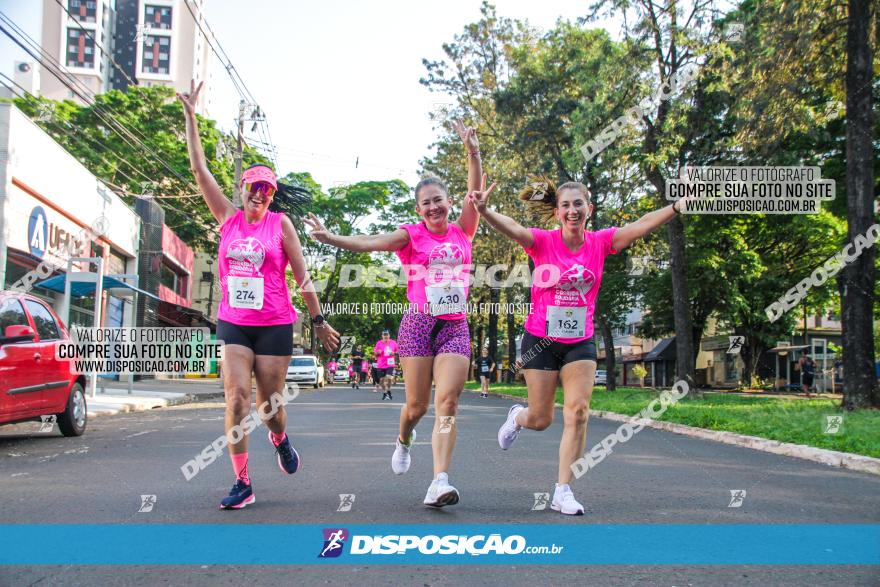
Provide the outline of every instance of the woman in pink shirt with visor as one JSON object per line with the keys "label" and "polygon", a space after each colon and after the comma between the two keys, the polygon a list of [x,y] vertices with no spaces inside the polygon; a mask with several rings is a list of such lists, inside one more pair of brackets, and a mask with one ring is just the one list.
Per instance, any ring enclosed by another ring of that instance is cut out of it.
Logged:
{"label": "woman in pink shirt with visor", "polygon": [[321,317],[319,301],[309,276],[295,229],[286,212],[307,201],[297,189],[278,182],[271,168],[261,165],[253,166],[242,173],[242,209],[236,208],[224,194],[208,167],[199,136],[195,109],[202,86],[193,83],[189,94],[178,94],[185,113],[187,143],[191,167],[208,208],[220,225],[218,260],[222,297],[218,309],[217,339],[224,342],[223,367],[226,408],[225,430],[229,438],[229,450],[236,479],[228,496],[221,501],[220,509],[242,509],[255,501],[248,469],[248,436],[240,433],[242,420],[250,414],[252,374],[256,381],[256,401],[261,420],[265,421],[281,472],[291,475],[300,468],[301,462],[286,433],[286,414],[283,403],[278,402],[285,389],[285,379],[292,352],[293,324],[299,317],[292,305],[285,275],[289,265],[299,286],[321,343],[331,352],[338,346],[339,334]]}
{"label": "woman in pink shirt with visor", "polygon": [[[434,477],[423,503],[431,508],[458,504],[459,492],[449,482],[448,472],[456,439],[455,417],[459,399],[468,375],[471,352],[470,334],[465,315],[471,258],[471,243],[477,230],[479,215],[473,205],[464,204],[458,221],[449,222],[452,200],[443,182],[430,176],[415,186],[415,209],[423,221],[416,224],[406,224],[390,234],[342,236],[330,233],[313,214],[306,222],[313,229],[312,236],[320,242],[358,252],[395,251],[407,272],[407,292],[410,308],[403,316],[398,331],[397,352],[407,377],[405,381],[406,403],[401,410],[398,435],[391,465],[396,474],[407,473],[411,462],[411,452],[416,436],[415,427],[427,411],[431,398],[432,380],[436,383],[434,428],[432,438]],[[457,122],[455,128],[468,151],[468,191],[475,191],[485,187],[475,130]]]}
{"label": "woman in pink shirt with visor", "polygon": [[586,230],[586,224],[593,211],[589,190],[580,182],[565,182],[557,188],[549,181],[530,185],[519,196],[543,212],[545,219],[557,221],[561,227],[551,230],[524,227],[514,220],[487,207],[490,190],[471,193],[469,199],[491,227],[520,244],[535,264],[531,293],[532,309],[524,325],[525,331],[522,342],[522,367],[528,390],[528,408],[516,403],[509,411],[507,419],[497,433],[501,449],[509,449],[521,429],[544,430],[553,422],[556,386],[561,379],[564,395],[563,417],[564,424],[559,453],[558,477],[551,506],[555,510],[567,515],[582,515],[585,509],[574,497],[569,485],[573,475],[571,465],[584,454],[589,404],[594,384],[597,354],[593,337],[593,316],[602,276],[605,257],[618,252],[672,219],[679,210],[674,204],[652,212],[621,228],[609,228],[593,232]]}

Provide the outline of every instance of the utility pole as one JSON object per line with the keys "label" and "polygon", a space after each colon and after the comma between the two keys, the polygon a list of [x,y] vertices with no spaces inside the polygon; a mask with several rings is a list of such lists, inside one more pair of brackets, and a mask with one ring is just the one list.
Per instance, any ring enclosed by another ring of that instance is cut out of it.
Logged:
{"label": "utility pole", "polygon": [[234,161],[235,161],[235,182],[233,196],[233,206],[237,208],[242,205],[241,194],[241,188],[240,184],[242,172],[242,164],[244,133],[244,125],[246,102],[242,99],[240,102],[237,129],[237,144]]}

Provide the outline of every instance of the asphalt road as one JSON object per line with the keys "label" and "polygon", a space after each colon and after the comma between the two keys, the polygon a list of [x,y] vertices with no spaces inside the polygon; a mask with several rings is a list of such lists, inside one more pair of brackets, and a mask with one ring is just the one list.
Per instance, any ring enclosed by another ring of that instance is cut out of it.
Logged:
{"label": "asphalt road", "polygon": [[[288,406],[290,436],[303,458],[303,469],[292,477],[280,473],[263,427],[251,436],[250,467],[257,503],[242,511],[219,511],[216,506],[232,484],[231,466],[225,455],[187,483],[179,468],[222,433],[223,406],[218,400],[93,419],[84,437],[70,438],[36,433],[39,423],[0,428],[0,489],[4,497],[0,523],[223,524],[570,524],[880,524],[880,477],[648,429],[642,431],[572,486],[587,511],[584,517],[568,517],[549,510],[533,511],[534,493],[553,492],[562,415],[543,433],[524,431],[509,452],[499,450],[495,435],[512,401],[465,392],[458,420],[459,434],[450,480],[461,492],[460,504],[440,510],[426,509],[421,503],[431,479],[431,412],[421,424],[409,474],[396,477],[389,468],[403,391],[396,389],[394,402],[380,401],[380,395],[338,386],[318,391],[306,390]],[[386,585],[880,585],[880,567],[850,566],[523,566],[349,566],[343,567],[198,565],[185,567],[0,566],[0,585],[273,585],[351,584]],[[589,423],[588,448],[613,431],[617,423],[596,418]],[[140,513],[141,495],[156,495],[153,511]],[[355,494],[352,510],[340,513],[340,494]],[[747,491],[740,507],[730,507],[732,490]],[[250,545],[235,548],[276,548],[282,545]]]}

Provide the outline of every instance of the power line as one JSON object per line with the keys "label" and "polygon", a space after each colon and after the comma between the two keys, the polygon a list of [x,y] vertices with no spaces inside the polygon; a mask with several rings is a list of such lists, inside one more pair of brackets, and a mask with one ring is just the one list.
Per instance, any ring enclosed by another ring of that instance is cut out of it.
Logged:
{"label": "power line", "polygon": [[[65,134],[73,141],[91,150],[96,147],[116,156],[133,170],[149,180],[151,178],[107,146],[95,142],[84,136],[80,136],[64,125],[53,118],[52,122],[58,130]],[[138,182],[120,168],[95,151],[95,153],[104,163],[118,172],[134,183]],[[8,80],[20,90],[19,98],[27,96],[35,100],[39,99],[6,75],[0,72],[0,76]],[[117,192],[137,197],[143,197],[143,195],[128,191],[108,180],[100,180],[105,184]],[[2,85],[9,89],[15,95],[17,90],[5,82],[0,81]],[[172,231],[181,228],[184,224],[171,225],[166,224]],[[216,233],[218,229],[202,224],[202,227]],[[158,198],[171,198],[176,196],[158,196]],[[86,139],[95,147],[91,147],[85,143]],[[188,198],[193,196],[179,196]]]}
{"label": "power line", "polygon": [[[0,30],[11,39],[29,55],[49,70],[61,83],[82,100],[86,105],[91,107],[96,116],[111,130],[133,149],[140,152],[158,163],[180,181],[185,191],[189,190],[194,185],[173,169],[166,161],[96,102],[88,87],[76,77],[69,73],[31,37],[19,27],[0,10],[0,18],[11,27],[37,51],[42,55],[42,59],[7,30],[0,25]],[[191,209],[187,211],[192,215],[196,211]],[[155,180],[148,178],[151,183]],[[202,228],[209,228],[202,224]]]}
{"label": "power line", "polygon": [[[206,41],[226,71],[242,100],[254,106],[257,110],[261,111],[256,99],[231,61],[228,55],[203,14],[201,8],[198,7],[198,15],[194,12],[189,0],[184,0],[183,2]],[[261,139],[265,138],[268,146],[270,158],[277,168],[277,152],[272,143],[268,123],[263,112],[263,116],[258,116],[256,121],[260,128]],[[203,21],[208,30],[210,37],[202,26]]]}

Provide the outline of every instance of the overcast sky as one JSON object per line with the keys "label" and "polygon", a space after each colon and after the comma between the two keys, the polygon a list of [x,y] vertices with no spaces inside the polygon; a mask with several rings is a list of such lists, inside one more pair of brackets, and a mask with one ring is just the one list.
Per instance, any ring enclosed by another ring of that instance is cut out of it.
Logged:
{"label": "overcast sky", "polygon": [[[428,115],[436,103],[449,101],[418,83],[426,71],[420,60],[443,58],[442,43],[451,42],[467,23],[478,21],[480,0],[449,0],[429,2],[407,0],[294,2],[274,0],[207,0],[205,15],[232,62],[267,115],[272,136],[279,153],[279,172],[309,171],[325,189],[339,182],[401,178],[412,186],[417,180],[418,160],[427,154],[436,134]],[[498,15],[527,20],[537,27],[551,28],[558,18],[574,19],[584,14],[590,2],[570,0],[497,0]],[[227,130],[233,129],[239,99],[227,75],[214,59],[213,116]],[[41,0],[0,0],[0,9],[38,40],[40,36]],[[4,36],[0,40],[0,69],[11,76],[13,60],[22,60],[25,55]]]}

